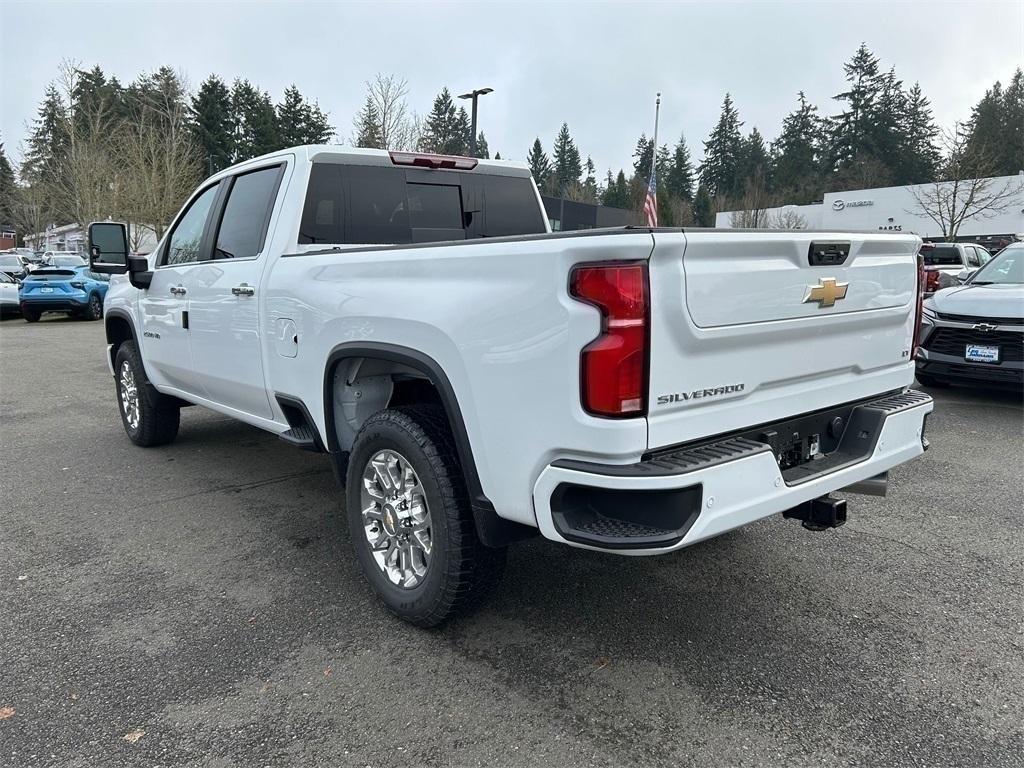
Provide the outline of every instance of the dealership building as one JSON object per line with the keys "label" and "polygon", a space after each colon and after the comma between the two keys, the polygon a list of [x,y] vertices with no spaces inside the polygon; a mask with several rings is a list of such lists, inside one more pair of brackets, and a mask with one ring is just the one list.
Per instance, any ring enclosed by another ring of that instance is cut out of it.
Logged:
{"label": "dealership building", "polygon": [[[926,214],[918,200],[925,195],[935,196],[937,185],[939,198],[951,198],[951,181],[935,184],[841,191],[824,194],[822,202],[808,205],[791,205],[767,209],[765,219],[767,227],[777,227],[781,214],[791,228],[795,224],[808,229],[908,232],[932,241],[942,239],[942,228]],[[965,219],[959,228],[957,239],[996,243],[1005,240],[1024,239],[1024,172],[1016,176],[995,177],[983,180],[987,196],[1006,190],[1006,197],[993,210]],[[733,215],[740,212],[719,212],[716,217],[716,228],[732,228]],[[973,182],[960,182],[960,189],[967,187]]]}

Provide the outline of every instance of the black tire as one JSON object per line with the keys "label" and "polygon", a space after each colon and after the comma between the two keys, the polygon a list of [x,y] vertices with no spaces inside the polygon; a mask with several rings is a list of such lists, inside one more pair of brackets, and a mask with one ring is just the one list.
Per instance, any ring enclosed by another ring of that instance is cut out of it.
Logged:
{"label": "black tire", "polygon": [[[346,508],[351,541],[363,572],[373,589],[392,613],[422,628],[435,626],[474,604],[499,580],[506,558],[506,549],[487,548],[478,538],[465,482],[448,424],[442,409],[431,406],[412,406],[381,411],[367,419],[356,437],[349,459],[346,476]],[[398,587],[390,581],[374,558],[364,527],[362,513],[362,478],[371,458],[383,448],[395,451],[407,460],[419,479],[430,514],[431,538],[430,561],[421,582],[410,588]]]}
{"label": "black tire", "polygon": [[[126,341],[119,346],[115,361],[115,385],[119,410],[126,433],[132,442],[141,447],[154,447],[172,442],[178,434],[180,419],[180,408],[176,401],[162,395],[148,382],[140,356],[134,342]],[[138,416],[137,424],[133,426],[127,413],[122,392],[123,383],[122,372],[126,364],[130,369],[137,393]]]}
{"label": "black tire", "polygon": [[950,386],[948,382],[940,380],[928,375],[918,373],[916,376],[917,382],[922,386],[928,388],[946,388]]}
{"label": "black tire", "polygon": [[26,307],[22,309],[22,315],[26,322],[32,323],[37,322],[40,318],[41,313],[37,310],[31,309]]}
{"label": "black tire", "polygon": [[101,319],[103,315],[103,302],[99,295],[94,293],[90,295],[89,301],[86,307],[83,311],[82,316],[85,319],[95,321]]}

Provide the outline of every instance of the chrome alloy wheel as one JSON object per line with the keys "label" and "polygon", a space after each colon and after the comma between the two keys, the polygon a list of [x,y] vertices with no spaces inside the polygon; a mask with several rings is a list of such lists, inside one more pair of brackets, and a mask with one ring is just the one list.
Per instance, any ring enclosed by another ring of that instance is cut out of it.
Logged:
{"label": "chrome alloy wheel", "polygon": [[138,428],[140,421],[139,397],[134,375],[129,361],[125,360],[121,365],[120,374],[120,400],[125,419],[132,431]]}
{"label": "chrome alloy wheel", "polygon": [[408,590],[423,582],[429,565],[432,546],[430,514],[421,483],[409,461],[395,450],[383,449],[374,454],[367,463],[362,476],[361,498],[363,527],[375,562],[392,584]]}

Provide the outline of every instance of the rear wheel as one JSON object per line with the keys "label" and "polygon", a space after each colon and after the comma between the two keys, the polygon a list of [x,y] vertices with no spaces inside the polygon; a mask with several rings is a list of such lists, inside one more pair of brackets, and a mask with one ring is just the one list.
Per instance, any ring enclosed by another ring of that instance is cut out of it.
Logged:
{"label": "rear wheel", "polygon": [[103,303],[98,294],[92,294],[83,315],[86,319],[95,321],[101,319],[103,314]]}
{"label": "rear wheel", "polygon": [[346,506],[351,540],[364,574],[375,592],[392,612],[417,626],[435,626],[471,604],[499,579],[507,551],[485,547],[477,536],[469,499],[454,445],[443,411],[430,406],[383,410],[366,420],[355,440],[347,467]]}
{"label": "rear wheel", "polygon": [[36,322],[40,319],[40,312],[36,310],[26,307],[22,307],[22,315],[26,321],[31,323]]}
{"label": "rear wheel", "polygon": [[127,341],[120,345],[115,360],[115,379],[119,408],[125,430],[132,442],[139,446],[150,447],[166,444],[174,440],[179,430],[180,409],[176,402],[164,397],[148,382],[135,342]]}

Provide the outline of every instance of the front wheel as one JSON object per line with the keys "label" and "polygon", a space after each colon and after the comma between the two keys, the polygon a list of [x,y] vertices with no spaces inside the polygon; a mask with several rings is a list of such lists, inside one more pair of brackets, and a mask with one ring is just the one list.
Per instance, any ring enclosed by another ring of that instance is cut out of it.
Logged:
{"label": "front wheel", "polygon": [[171,403],[148,382],[138,350],[133,342],[127,341],[120,345],[115,360],[115,379],[119,409],[126,433],[134,444],[144,447],[151,447],[169,443],[175,439],[179,429],[180,409],[176,403]]}
{"label": "front wheel", "polygon": [[487,548],[478,538],[467,491],[444,412],[436,408],[412,407],[384,410],[370,417],[362,426],[353,445],[346,473],[346,505],[351,541],[364,574],[377,595],[394,614],[418,626],[435,626],[470,604],[498,580],[505,561],[506,550]]}

